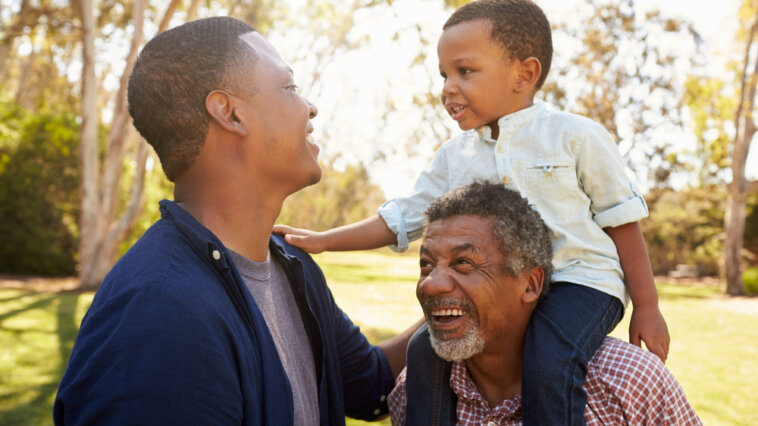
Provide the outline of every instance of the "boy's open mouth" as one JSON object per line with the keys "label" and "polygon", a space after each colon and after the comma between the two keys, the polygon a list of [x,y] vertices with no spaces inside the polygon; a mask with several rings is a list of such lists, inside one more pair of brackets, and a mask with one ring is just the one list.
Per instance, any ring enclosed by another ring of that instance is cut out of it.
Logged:
{"label": "boy's open mouth", "polygon": [[450,109],[451,116],[454,120],[458,120],[463,114],[466,108],[466,107],[459,105],[454,105],[456,106],[451,106]]}

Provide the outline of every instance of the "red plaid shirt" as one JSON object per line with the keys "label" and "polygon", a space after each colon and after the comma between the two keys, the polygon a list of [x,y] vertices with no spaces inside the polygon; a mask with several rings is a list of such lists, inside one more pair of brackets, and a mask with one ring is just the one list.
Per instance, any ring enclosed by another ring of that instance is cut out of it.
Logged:
{"label": "red plaid shirt", "polygon": [[[587,404],[584,414],[587,425],[617,425],[621,424],[640,425],[644,424],[659,425],[703,425],[686,399],[682,389],[671,373],[656,356],[635,346],[608,336],[588,364],[588,372],[584,388],[587,394]],[[492,409],[482,397],[469,375],[463,361],[453,362],[450,381],[450,386],[458,397],[457,410],[457,425],[521,425],[520,395],[502,402]],[[404,425],[406,404],[406,371],[402,370],[396,381],[396,385],[388,398],[393,425]]]}

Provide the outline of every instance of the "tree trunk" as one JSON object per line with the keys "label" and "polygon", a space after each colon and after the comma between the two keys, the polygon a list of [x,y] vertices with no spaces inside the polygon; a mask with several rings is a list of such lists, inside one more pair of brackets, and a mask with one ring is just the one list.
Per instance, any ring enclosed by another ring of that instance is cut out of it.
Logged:
{"label": "tree trunk", "polygon": [[93,263],[98,249],[97,238],[98,188],[99,162],[97,129],[98,119],[96,105],[96,99],[97,81],[95,73],[95,23],[92,0],[77,0],[77,4],[82,24],[82,77],[81,81],[82,103],[82,119],[80,149],[82,182],[81,187],[81,203],[79,251],[80,261],[80,274],[81,286],[85,288],[94,288],[97,284],[97,278],[93,276],[94,267]]}
{"label": "tree trunk", "polygon": [[754,54],[754,64],[751,71],[750,66],[751,52],[758,27],[758,13],[750,30],[746,45],[741,79],[740,100],[735,118],[736,135],[734,141],[732,156],[732,181],[729,187],[729,194],[725,214],[725,230],[726,234],[725,245],[726,293],[730,295],[739,295],[744,294],[744,284],[742,280],[742,258],[746,213],[747,183],[745,176],[745,171],[748,149],[756,130],[753,114],[758,76],[758,53]]}
{"label": "tree trunk", "polygon": [[83,44],[82,109],[82,199],[79,252],[80,287],[84,289],[94,289],[98,287],[114,263],[119,243],[134,225],[143,204],[144,173],[147,149],[143,140],[136,152],[137,167],[132,185],[132,192],[125,210],[118,218],[120,186],[128,136],[133,131],[129,126],[126,93],[129,78],[139,47],[142,43],[145,0],[135,0],[133,13],[134,36],[115,100],[113,120],[109,131],[102,174],[100,170],[100,158],[98,150],[96,102],[95,95],[97,82],[94,72],[94,21],[92,0],[78,0],[83,30]]}

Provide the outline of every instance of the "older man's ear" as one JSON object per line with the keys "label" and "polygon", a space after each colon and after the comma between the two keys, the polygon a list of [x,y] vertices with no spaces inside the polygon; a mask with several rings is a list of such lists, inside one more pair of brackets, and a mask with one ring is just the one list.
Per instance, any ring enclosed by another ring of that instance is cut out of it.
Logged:
{"label": "older man's ear", "polygon": [[526,287],[522,297],[523,302],[528,304],[536,302],[539,298],[542,292],[544,277],[544,270],[540,267],[535,267],[530,270],[528,274]]}

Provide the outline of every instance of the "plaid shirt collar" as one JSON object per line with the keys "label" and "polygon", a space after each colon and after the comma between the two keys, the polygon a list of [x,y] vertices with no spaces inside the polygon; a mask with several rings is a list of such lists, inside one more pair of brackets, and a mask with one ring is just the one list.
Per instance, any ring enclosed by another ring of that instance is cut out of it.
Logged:
{"label": "plaid shirt collar", "polygon": [[489,421],[493,421],[497,424],[503,424],[508,420],[517,420],[521,418],[521,395],[519,394],[512,398],[503,401],[490,410],[489,404],[483,398],[469,374],[464,361],[455,361],[452,365],[450,380],[450,384],[451,388],[458,397],[457,412],[460,424],[466,424],[470,422],[477,425],[483,419]]}

